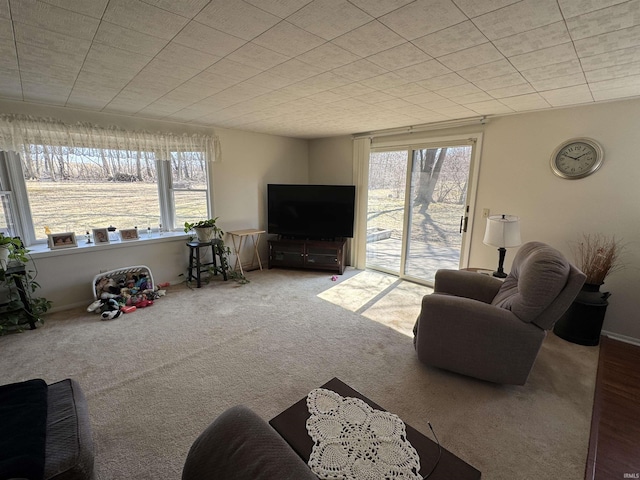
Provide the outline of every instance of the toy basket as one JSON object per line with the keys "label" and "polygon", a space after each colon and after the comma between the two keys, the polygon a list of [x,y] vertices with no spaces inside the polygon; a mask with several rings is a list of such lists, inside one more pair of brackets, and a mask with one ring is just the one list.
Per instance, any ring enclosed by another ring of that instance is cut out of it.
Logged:
{"label": "toy basket", "polygon": [[154,283],[152,274],[150,270],[147,266],[140,265],[138,266],[132,266],[113,270],[101,273],[95,276],[93,280],[93,290],[94,300],[98,299],[97,285],[102,279],[107,278],[113,279],[117,285],[120,281],[124,281],[129,274],[138,275],[145,275],[147,278],[151,288],[153,289],[155,285]]}

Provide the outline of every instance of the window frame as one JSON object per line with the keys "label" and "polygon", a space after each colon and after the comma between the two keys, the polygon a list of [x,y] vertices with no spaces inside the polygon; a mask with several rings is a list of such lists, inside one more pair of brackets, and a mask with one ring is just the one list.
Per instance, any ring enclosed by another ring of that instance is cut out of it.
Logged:
{"label": "window frame", "polygon": [[[16,233],[27,247],[47,243],[47,239],[37,239],[33,222],[29,198],[19,153],[11,151],[0,151],[0,168],[0,183],[3,189],[12,193],[11,198]],[[174,192],[182,189],[173,189],[173,184],[170,160],[156,159],[157,186],[160,216],[164,231],[180,231],[179,226],[175,228],[175,209]],[[208,158],[205,162],[206,174],[206,199],[208,216],[212,219],[212,172],[211,163]],[[168,230],[167,225],[173,225]]]}

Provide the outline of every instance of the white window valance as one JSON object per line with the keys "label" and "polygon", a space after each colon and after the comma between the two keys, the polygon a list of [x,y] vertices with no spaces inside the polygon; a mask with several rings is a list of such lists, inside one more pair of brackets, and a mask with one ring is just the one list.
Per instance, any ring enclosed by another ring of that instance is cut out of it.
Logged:
{"label": "white window valance", "polygon": [[26,155],[34,145],[57,150],[61,147],[95,150],[97,156],[113,155],[121,159],[127,155],[136,156],[142,152],[154,153],[155,159],[169,161],[177,153],[201,153],[209,161],[219,161],[221,157],[220,143],[217,135],[193,134],[181,134],[128,130],[115,127],[104,127],[86,123],[66,124],[56,119],[10,114],[2,114],[0,118],[0,150],[11,151]]}

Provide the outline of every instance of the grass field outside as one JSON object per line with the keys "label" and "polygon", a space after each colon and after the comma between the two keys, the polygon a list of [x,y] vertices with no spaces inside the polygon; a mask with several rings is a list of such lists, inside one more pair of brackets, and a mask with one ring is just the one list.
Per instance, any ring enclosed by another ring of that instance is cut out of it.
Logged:
{"label": "grass field outside", "polygon": [[[88,229],[108,227],[112,225],[119,229],[138,227],[141,233],[149,227],[156,230],[160,222],[159,200],[157,184],[148,182],[108,182],[66,181],[56,182],[26,181],[30,204],[37,239],[46,239],[45,225],[53,232],[74,232],[78,235],[83,235]],[[169,229],[181,229],[184,222],[207,218],[206,193],[199,191],[180,191],[175,194],[176,210],[176,224]]]}

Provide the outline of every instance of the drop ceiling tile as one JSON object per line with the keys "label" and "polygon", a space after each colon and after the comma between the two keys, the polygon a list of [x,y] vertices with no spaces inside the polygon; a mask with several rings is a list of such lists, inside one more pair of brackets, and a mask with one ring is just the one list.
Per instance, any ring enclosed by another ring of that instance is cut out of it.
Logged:
{"label": "drop ceiling tile", "polygon": [[167,40],[162,39],[158,37],[134,31],[106,21],[102,21],[94,39],[94,43],[99,43],[130,52],[146,55],[154,56],[167,44]]}
{"label": "drop ceiling tile", "polygon": [[459,23],[467,20],[466,16],[461,12],[451,0],[418,0],[386,15],[380,18],[381,22],[408,40],[412,40]]}
{"label": "drop ceiling tile", "polygon": [[559,63],[565,63],[577,60],[577,56],[572,43],[567,43],[520,55],[509,58],[509,61],[520,71],[528,70],[542,67]]}
{"label": "drop ceiling tile", "polygon": [[344,96],[331,91],[324,91],[310,96],[308,97],[310,98],[319,104],[325,104],[340,101]]}
{"label": "drop ceiling tile", "polygon": [[244,45],[226,57],[227,59],[264,71],[288,60],[288,57],[265,48],[250,42]]}
{"label": "drop ceiling tile", "polygon": [[446,87],[437,91],[438,94],[446,98],[450,98],[459,97],[465,95],[477,93],[485,93],[480,89],[471,83],[468,82],[463,84],[455,86]]}
{"label": "drop ceiling tile", "polygon": [[25,101],[30,102],[52,105],[56,105],[63,106],[66,102],[72,87],[60,87],[53,85],[46,85],[28,80],[22,80],[23,97]]}
{"label": "drop ceiling tile", "polygon": [[387,70],[366,60],[363,59],[333,70],[333,73],[355,82],[387,73]]}
{"label": "drop ceiling tile", "polygon": [[374,20],[374,18],[345,0],[314,0],[287,18],[288,21],[305,30],[326,40],[330,40],[346,33]]}
{"label": "drop ceiling tile", "polygon": [[619,66],[630,63],[640,62],[640,46],[636,46],[602,54],[586,57],[581,57],[580,60],[582,67],[585,72],[598,69]]}
{"label": "drop ceiling tile", "polygon": [[195,18],[196,21],[217,29],[234,36],[247,40],[251,40],[275,25],[282,19],[241,0],[235,0],[231,2],[227,0],[212,0]]}
{"label": "drop ceiling tile", "polygon": [[507,57],[523,54],[557,45],[571,42],[571,38],[564,22],[561,21],[540,27],[532,30],[496,40],[492,43]]}
{"label": "drop ceiling tile", "polygon": [[11,3],[11,15],[15,23],[23,23],[47,30],[70,36],[87,40],[92,40],[98,27],[99,20],[47,4],[33,0],[22,0]]}
{"label": "drop ceiling tile", "polygon": [[515,111],[502,103],[496,100],[490,100],[488,101],[473,103],[466,104],[466,107],[481,115],[492,115],[505,114],[514,112]]}
{"label": "drop ceiling tile", "polygon": [[486,79],[478,80],[473,81],[474,84],[480,88],[486,91],[492,89],[499,88],[503,88],[510,87],[527,83],[527,81],[520,73],[516,72],[498,76]]}
{"label": "drop ceiling tile", "polygon": [[438,108],[447,108],[455,105],[455,103],[441,96],[434,92],[425,92],[420,94],[405,97],[405,100],[413,104],[421,106],[430,107],[434,105]]}
{"label": "drop ceiling tile", "polygon": [[590,103],[594,101],[590,90],[586,84],[542,92],[540,94],[548,103],[554,107],[585,103]]}
{"label": "drop ceiling tile", "polygon": [[520,1],[521,0],[455,0],[456,5],[469,17],[472,18],[497,10]]}
{"label": "drop ceiling tile", "polygon": [[19,74],[17,69],[0,68],[0,97],[22,100],[22,87]]}
{"label": "drop ceiling tile", "polygon": [[109,76],[110,71],[132,78],[152,60],[152,56],[137,54],[106,45],[94,43],[89,51],[82,67],[82,71],[93,74]]}
{"label": "drop ceiling tile", "polygon": [[375,105],[375,104],[383,102],[392,100],[396,97],[381,91],[376,91],[353,97],[355,99],[371,105]]}
{"label": "drop ceiling tile", "polygon": [[64,78],[73,81],[80,70],[84,59],[82,55],[77,55],[62,53],[44,49],[31,45],[26,45],[19,43],[16,46],[21,73],[30,73],[34,82],[41,74],[46,75],[54,74],[58,78]]}
{"label": "drop ceiling tile", "polygon": [[293,86],[297,87],[300,91],[305,90],[305,95],[310,95],[324,91],[329,90],[351,83],[351,81],[335,74],[331,72],[326,72],[319,75],[314,76],[297,83]]}
{"label": "drop ceiling tile", "polygon": [[567,20],[567,26],[571,35],[573,40],[577,40],[627,28],[640,24],[640,0],[632,0],[621,4],[605,8],[571,18]]}
{"label": "drop ceiling tile", "polygon": [[175,113],[168,116],[168,119],[178,122],[193,122],[197,120],[204,115],[198,110],[192,110],[191,108],[187,108]]}
{"label": "drop ceiling tile", "polygon": [[522,75],[529,81],[537,81],[569,75],[582,74],[582,69],[578,60],[572,60],[536,68],[529,70],[525,70],[521,71]]}
{"label": "drop ceiling tile", "polygon": [[535,29],[539,27],[564,20],[563,19],[556,0],[523,0],[519,2],[480,16],[474,19],[475,25],[491,40],[495,40],[524,32]]}
{"label": "drop ceiling tile", "polygon": [[425,36],[414,39],[412,43],[428,54],[434,57],[438,57],[488,42],[488,39],[475,27],[471,21],[466,21],[461,23]]}
{"label": "drop ceiling tile", "polygon": [[465,84],[467,81],[455,73],[450,73],[442,75],[430,78],[417,82],[422,86],[430,90],[437,90],[458,85]]}
{"label": "drop ceiling tile", "polygon": [[549,108],[550,104],[542,97],[537,93],[534,93],[525,95],[505,98],[501,100],[502,103],[515,111],[522,111]]}
{"label": "drop ceiling tile", "polygon": [[269,71],[265,71],[247,80],[248,81],[256,85],[264,86],[270,89],[275,90],[283,88],[296,82],[296,80],[278,75],[275,75]]}
{"label": "drop ceiling tile", "polygon": [[313,0],[246,0],[248,3],[279,17],[284,19],[312,1]]}
{"label": "drop ceiling tile", "polygon": [[109,0],[41,0],[46,3],[85,15],[100,19],[103,14],[108,1]]}
{"label": "drop ceiling tile", "polygon": [[593,96],[596,101],[604,101],[617,99],[636,96],[640,96],[640,85],[631,85],[627,86],[601,90],[593,92]]}
{"label": "drop ceiling tile", "polygon": [[325,43],[323,39],[296,26],[286,21],[282,21],[254,39],[253,43],[285,55],[292,57],[302,54]]}
{"label": "drop ceiling tile", "polygon": [[156,55],[156,59],[169,62],[178,65],[183,65],[186,67],[203,70],[209,67],[221,59],[222,57],[213,55],[197,50],[178,44],[174,42],[170,42],[165,48]]}
{"label": "drop ceiling tile", "polygon": [[199,69],[187,67],[187,66],[178,64],[168,60],[165,60],[155,57],[140,72],[139,76],[172,79],[179,80],[181,83],[195,76],[201,72]]}
{"label": "drop ceiling tile", "polygon": [[[449,97],[449,99],[458,104],[476,103],[478,102],[491,100],[493,98],[486,93],[481,91],[481,92],[472,93],[465,95]],[[441,110],[435,110],[440,111]]]}
{"label": "drop ceiling tile", "polygon": [[203,52],[222,57],[231,53],[243,46],[246,42],[242,39],[225,33],[197,22],[190,22],[173,40],[174,42]]}
{"label": "drop ceiling tile", "polygon": [[[208,0],[182,0],[178,1],[174,0],[143,0],[147,3],[187,18],[192,19],[208,2]],[[57,0],[60,1],[68,1],[66,0]],[[85,1],[83,0],[75,0],[78,1]]]}
{"label": "drop ceiling tile", "polygon": [[243,81],[256,75],[262,72],[262,70],[235,62],[226,58],[224,58],[213,65],[206,70],[208,72],[224,76],[239,81]]}
{"label": "drop ceiling tile", "polygon": [[132,77],[124,74],[119,70],[113,70],[110,75],[98,74],[87,71],[83,68],[75,81],[74,87],[74,91],[81,90],[84,92],[94,91],[97,96],[100,96],[102,91],[107,90],[107,96],[114,97],[130,81]]}
{"label": "drop ceiling tile", "polygon": [[629,0],[559,0],[560,7],[565,18],[569,18],[600,9],[613,5],[622,3]]}
{"label": "drop ceiling tile", "polygon": [[457,71],[457,74],[469,81],[476,82],[490,78],[503,76],[517,72],[516,70],[510,62],[503,58],[499,60],[474,67]]}
{"label": "drop ceiling tile", "polygon": [[469,117],[476,116],[476,112],[464,106],[458,105],[448,108],[444,108],[435,110],[435,112],[446,116],[450,119],[456,119]]}
{"label": "drop ceiling tile", "polygon": [[574,42],[575,48],[580,58],[587,57],[627,48],[638,46],[640,45],[640,25],[632,27],[579,40]]}
{"label": "drop ceiling tile", "polygon": [[390,71],[403,68],[412,65],[424,62],[432,59],[431,57],[409,42],[405,42],[405,43],[371,56],[366,59]]}
{"label": "drop ceiling tile", "polygon": [[410,81],[392,72],[388,72],[388,73],[378,76],[363,80],[360,83],[363,85],[379,90],[384,90],[402,85],[406,85]]}
{"label": "drop ceiling tile", "polygon": [[378,108],[382,108],[390,110],[395,110],[403,112],[409,111],[414,105],[402,99],[396,98],[391,99],[393,100],[388,100],[377,103],[376,105]]}
{"label": "drop ceiling tile", "polygon": [[175,88],[177,90],[191,92],[197,96],[203,95],[199,100],[219,92],[236,84],[237,81],[222,75],[218,75],[204,71]]}
{"label": "drop ceiling tile", "polygon": [[388,88],[383,90],[383,92],[397,98],[405,98],[411,96],[427,93],[431,93],[428,90],[416,83],[407,83],[397,86]]}
{"label": "drop ceiling tile", "polygon": [[138,0],[110,0],[106,11],[104,15],[104,20],[132,30],[170,40],[187,24],[188,20],[183,17],[153,6]]}
{"label": "drop ceiling tile", "polygon": [[586,83],[584,73],[578,73],[546,79],[534,81],[530,81],[530,83],[538,92],[557,89],[584,84]]}
{"label": "drop ceiling tile", "polygon": [[504,58],[502,54],[490,43],[486,43],[481,45],[473,47],[437,58],[441,63],[452,70],[457,71],[500,60]]}
{"label": "drop ceiling tile", "polygon": [[354,83],[346,85],[330,90],[334,93],[338,95],[342,95],[345,99],[351,97],[363,95],[370,93],[376,92],[375,88],[367,87],[359,83]]}
{"label": "drop ceiling tile", "polygon": [[409,81],[418,81],[447,74],[451,72],[449,69],[436,60],[429,60],[429,61],[407,67],[396,71],[396,74]]}
{"label": "drop ceiling tile", "polygon": [[0,0],[0,18],[10,19],[10,11],[9,7],[8,0]]}
{"label": "drop ceiling tile", "polygon": [[586,78],[589,83],[624,77],[630,75],[640,75],[640,62],[636,62],[634,63],[627,63],[623,65],[603,68],[586,72],[585,73]]}
{"label": "drop ceiling tile", "polygon": [[502,98],[533,93],[535,92],[534,88],[528,83],[523,83],[511,86],[492,89],[486,91],[487,94],[496,99],[500,99]]}
{"label": "drop ceiling tile", "polygon": [[372,16],[376,18],[399,8],[415,0],[350,0],[352,4],[357,6]]}
{"label": "drop ceiling tile", "polygon": [[321,68],[312,66],[304,63],[296,59],[292,59],[268,70],[268,73],[290,79],[297,82],[324,72]]}
{"label": "drop ceiling tile", "polygon": [[[87,40],[72,37],[58,33],[49,31],[45,31],[37,27],[25,24],[15,24],[15,42],[34,46],[41,49],[70,55],[79,58],[84,58],[89,49],[91,42]],[[9,28],[8,32],[10,36],[11,31]],[[13,43],[13,38],[8,39]]]}
{"label": "drop ceiling tile", "polygon": [[0,72],[4,69],[9,70],[14,70],[18,73],[18,67],[17,54],[15,48],[9,45],[2,43],[0,46]]}
{"label": "drop ceiling tile", "polygon": [[7,18],[0,17],[0,40],[5,46],[13,48],[14,38],[13,28],[11,20]]}
{"label": "drop ceiling tile", "polygon": [[390,29],[377,21],[373,21],[348,33],[334,39],[333,43],[353,53],[362,57],[367,57],[404,43],[404,39]]}
{"label": "drop ceiling tile", "polygon": [[631,75],[623,78],[616,78],[602,81],[598,82],[594,82],[589,85],[593,93],[600,91],[627,87],[631,86],[640,85],[640,75]]}
{"label": "drop ceiling tile", "polygon": [[311,65],[317,65],[330,70],[343,66],[356,61],[360,59],[360,57],[351,53],[336,45],[330,42],[328,42],[296,57],[298,60]]}

